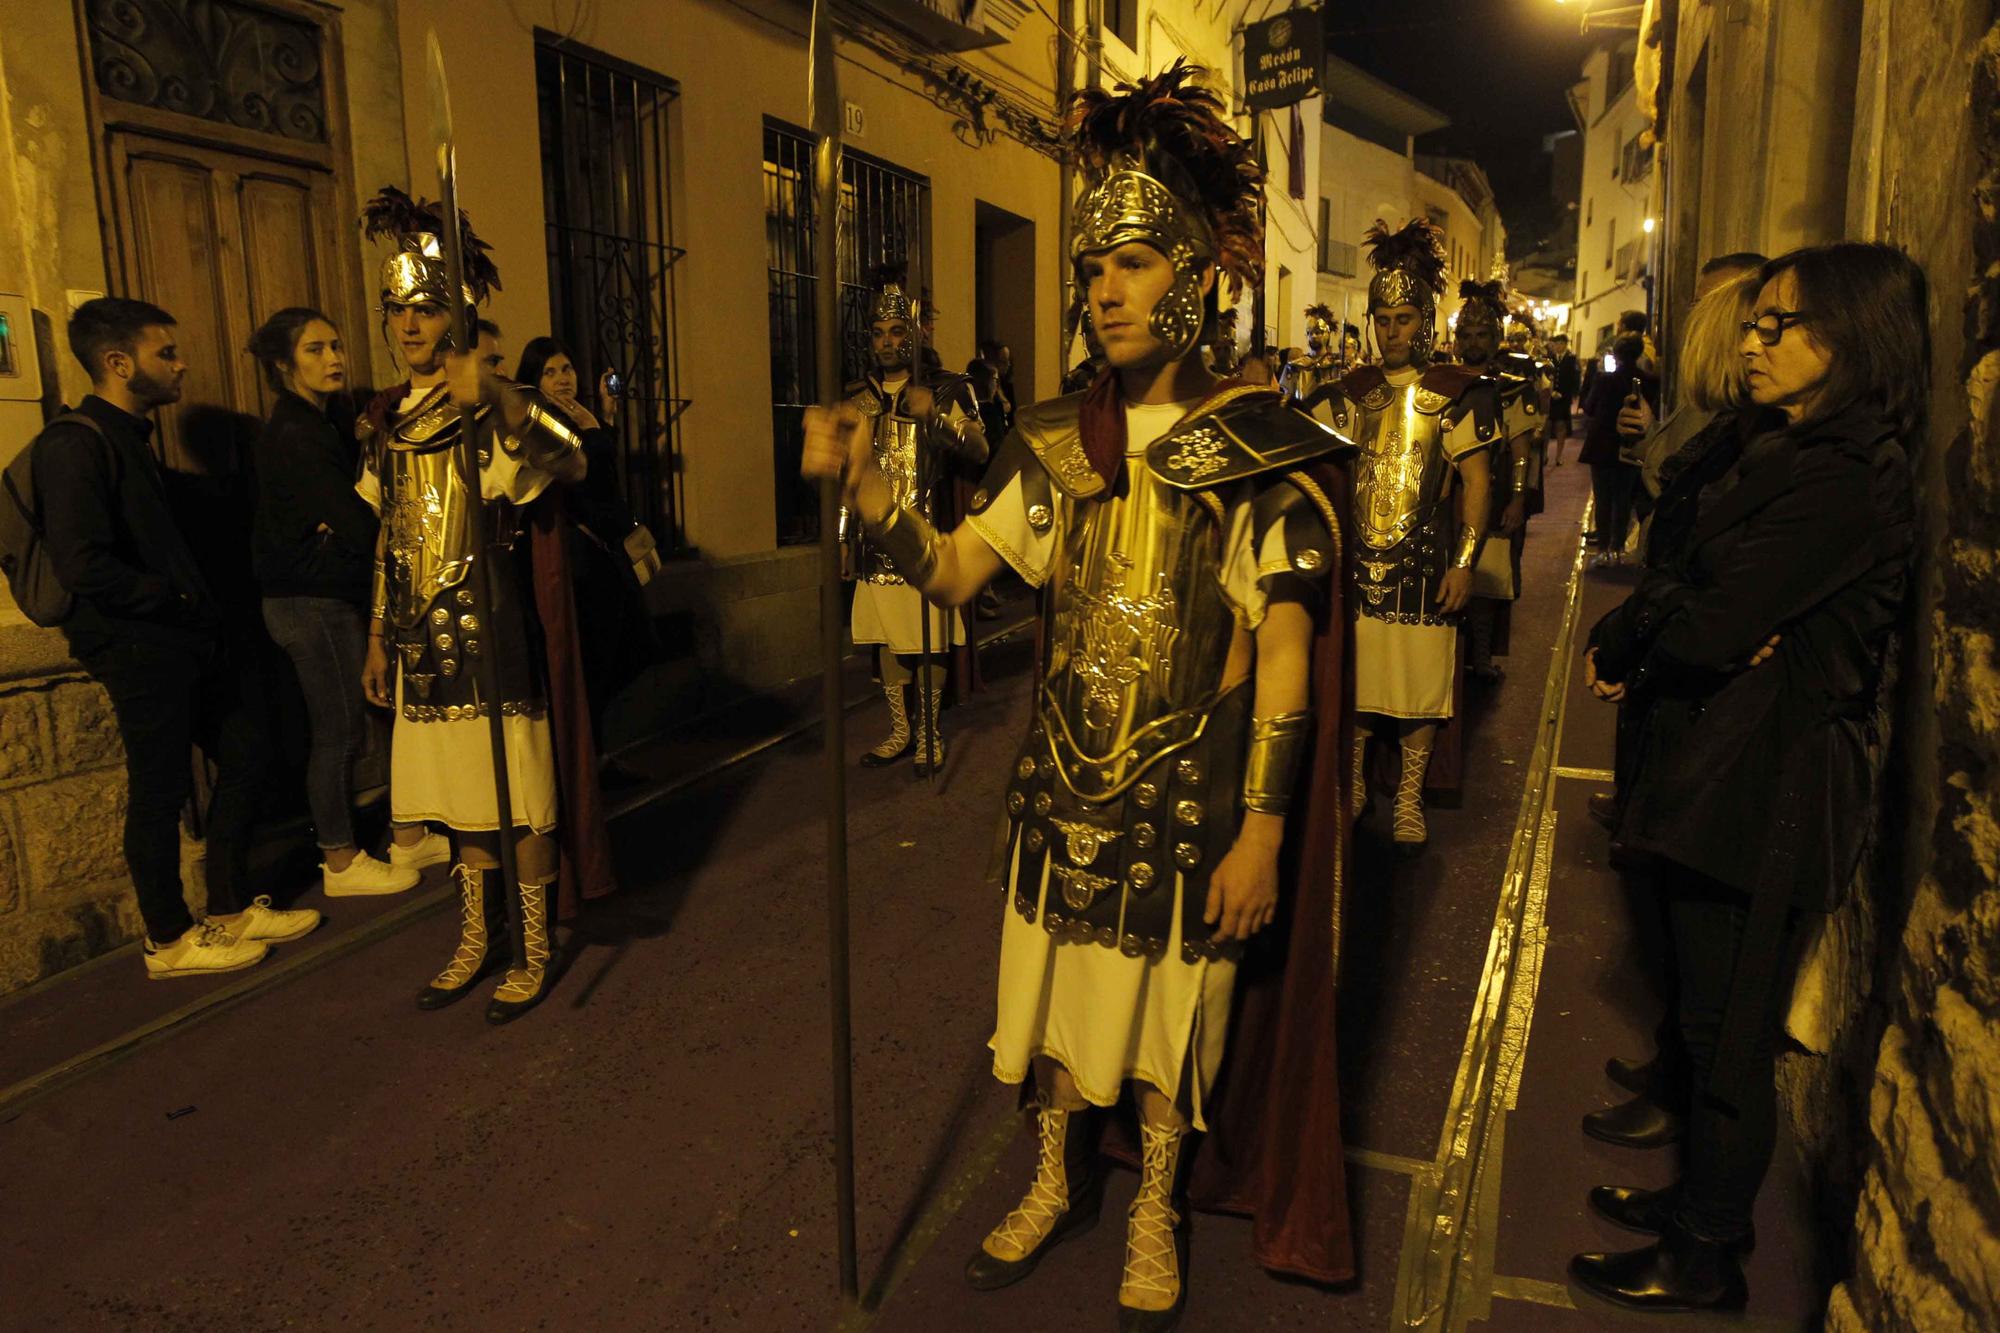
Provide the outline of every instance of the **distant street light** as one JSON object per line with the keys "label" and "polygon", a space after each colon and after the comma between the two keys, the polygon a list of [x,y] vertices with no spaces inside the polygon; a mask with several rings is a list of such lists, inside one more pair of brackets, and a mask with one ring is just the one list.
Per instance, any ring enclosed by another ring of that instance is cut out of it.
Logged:
{"label": "distant street light", "polygon": [[1642,221],[1642,228],[1645,233],[1649,235],[1654,232],[1656,225],[1656,221],[1653,217],[1649,216]]}

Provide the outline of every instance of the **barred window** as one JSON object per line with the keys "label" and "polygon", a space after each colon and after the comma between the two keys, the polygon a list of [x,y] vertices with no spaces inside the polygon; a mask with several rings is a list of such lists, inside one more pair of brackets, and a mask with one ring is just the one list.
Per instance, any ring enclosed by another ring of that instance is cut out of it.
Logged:
{"label": "barred window", "polygon": [[[765,199],[777,538],[780,545],[806,544],[819,538],[818,503],[814,488],[800,478],[803,409],[817,400],[815,313],[816,274],[813,235],[814,140],[810,134],[769,118],[765,122],[763,174]],[[842,153],[840,253],[842,380],[858,377],[868,367],[868,308],[874,270],[888,262],[905,266],[913,293],[928,287],[928,179],[850,149]]]}

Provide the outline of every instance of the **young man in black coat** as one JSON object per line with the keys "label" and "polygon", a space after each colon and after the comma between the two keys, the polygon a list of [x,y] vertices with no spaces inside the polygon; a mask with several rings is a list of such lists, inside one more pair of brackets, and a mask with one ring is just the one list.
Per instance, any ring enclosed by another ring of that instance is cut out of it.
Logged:
{"label": "young man in black coat", "polygon": [[[77,308],[68,329],[72,351],[93,377],[93,390],[76,411],[50,424],[31,446],[40,517],[52,566],[75,605],[61,627],[76,658],[110,695],[127,761],[129,794],[123,850],[146,927],[144,966],[152,979],[234,970],[262,960],[270,942],[300,937],[318,925],[318,912],[273,910],[264,897],[245,903],[249,842],[268,763],[264,702],[259,675],[224,634],[224,610],[191,550],[170,506],[164,476],[150,446],[153,409],[178,401],[185,372],[171,315],[147,302],[101,297]],[[191,789],[190,745],[198,740],[220,771],[207,815],[208,916],[197,923],[186,905],[179,868],[178,817]]]}

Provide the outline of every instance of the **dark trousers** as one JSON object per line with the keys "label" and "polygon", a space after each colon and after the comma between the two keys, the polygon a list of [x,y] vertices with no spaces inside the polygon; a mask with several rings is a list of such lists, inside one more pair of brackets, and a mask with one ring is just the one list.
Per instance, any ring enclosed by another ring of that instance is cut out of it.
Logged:
{"label": "dark trousers", "polygon": [[157,943],[171,943],[192,926],[179,871],[179,816],[193,789],[192,745],[197,743],[218,769],[205,831],[209,913],[230,914],[243,908],[252,828],[270,766],[263,678],[247,652],[226,645],[197,651],[129,641],[78,656],[86,668],[109,692],[126,756],[129,792],[123,839],[126,860],[149,936]]}
{"label": "dark trousers", "polygon": [[361,684],[367,625],[361,607],[337,598],[297,596],[268,598],[263,600],[263,617],[272,637],[292,659],[307,707],[311,738],[307,768],[307,797],[321,850],[355,846],[351,807],[352,773],[355,760],[364,747],[368,722]]}
{"label": "dark trousers", "polygon": [[1639,477],[1639,468],[1620,462],[1591,464],[1598,550],[1613,553],[1622,550],[1631,521],[1633,493]]}
{"label": "dark trousers", "polygon": [[1758,1016],[1752,1054],[1735,1107],[1727,1107],[1706,1092],[1732,981],[1737,967],[1749,908],[1747,895],[1682,868],[1668,871],[1661,882],[1672,927],[1679,1027],[1692,1079],[1691,1099],[1684,1141],[1678,1220],[1696,1235],[1713,1240],[1736,1240],[1750,1229],[1755,1198],[1770,1164],[1776,1141],[1775,1057],[1780,1036],[1780,1013],[1789,999],[1795,956],[1788,946],[1780,955],[1782,962],[1757,959],[1747,965],[1775,968],[1767,1013]]}

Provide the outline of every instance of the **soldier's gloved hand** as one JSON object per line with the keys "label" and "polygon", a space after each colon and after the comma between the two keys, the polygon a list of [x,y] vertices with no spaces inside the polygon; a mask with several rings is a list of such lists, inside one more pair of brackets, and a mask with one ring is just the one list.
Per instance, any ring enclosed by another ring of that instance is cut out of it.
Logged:
{"label": "soldier's gloved hand", "polygon": [[871,465],[871,445],[862,415],[852,407],[844,404],[833,408],[807,407],[803,415],[804,436],[800,474],[809,481],[829,480],[844,481],[849,498],[864,469]]}

